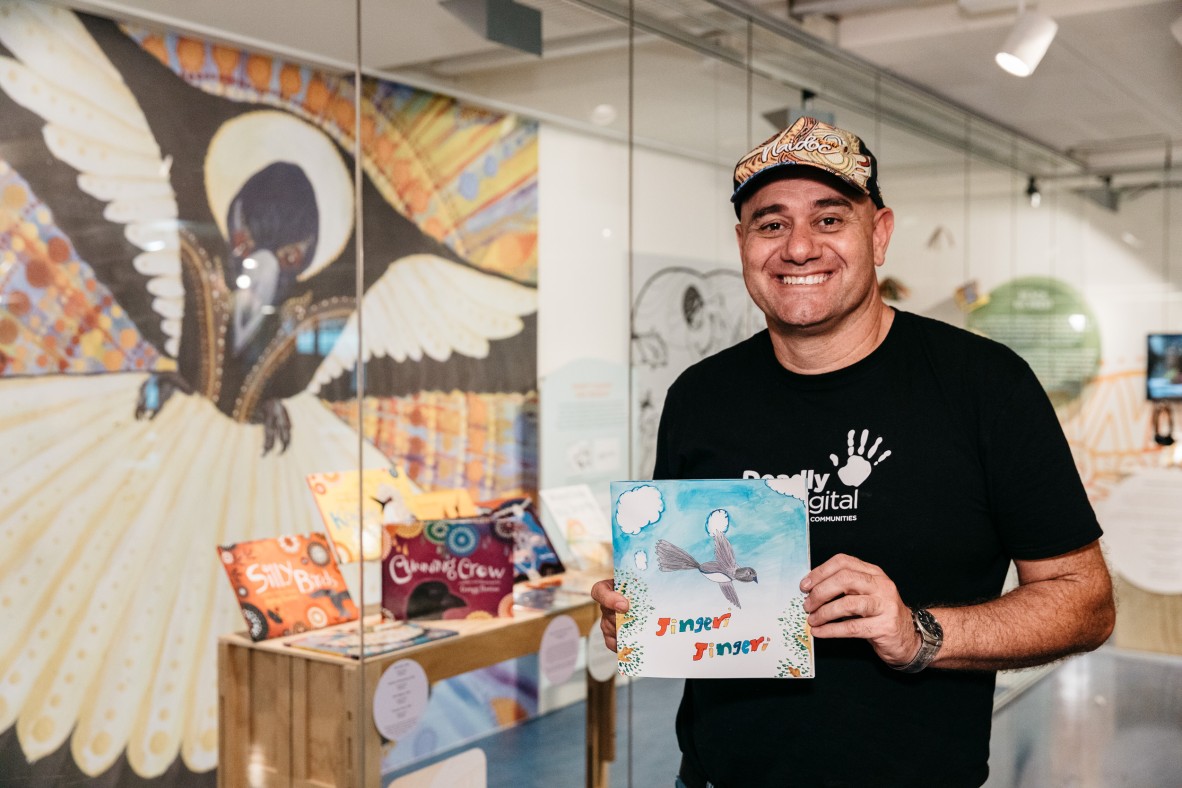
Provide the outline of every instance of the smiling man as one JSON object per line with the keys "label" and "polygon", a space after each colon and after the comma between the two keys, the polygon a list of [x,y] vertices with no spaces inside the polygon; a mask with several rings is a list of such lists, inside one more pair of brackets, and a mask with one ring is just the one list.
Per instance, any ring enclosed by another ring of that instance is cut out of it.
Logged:
{"label": "smiling man", "polygon": [[[739,220],[736,231],[747,290],[766,317],[768,329],[691,367],[670,387],[659,427],[655,479],[800,477],[808,489],[812,569],[800,584],[816,645],[813,680],[688,680],[675,726],[683,756],[678,784],[689,788],[781,786],[980,786],[986,779],[995,670],[1040,664],[1099,646],[1110,634],[1114,619],[1111,585],[1098,542],[1100,531],[1052,407],[1028,365],[1005,347],[942,323],[889,308],[878,293],[876,269],[884,264],[895,218],[879,190],[877,162],[858,136],[805,117],[744,156],[735,167],[733,201]],[[615,648],[615,613],[627,611],[627,600],[603,580],[592,593],[604,610],[602,630],[609,648]],[[1018,588],[1001,594],[1010,561],[1017,567]],[[726,381],[727,399],[717,398],[718,381]]]}

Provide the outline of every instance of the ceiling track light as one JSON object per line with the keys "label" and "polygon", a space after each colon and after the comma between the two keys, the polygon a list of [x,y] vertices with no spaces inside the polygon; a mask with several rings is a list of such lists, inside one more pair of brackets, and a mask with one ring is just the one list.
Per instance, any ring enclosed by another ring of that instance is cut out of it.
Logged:
{"label": "ceiling track light", "polygon": [[1032,174],[1029,178],[1025,193],[1029,200],[1032,208],[1038,208],[1041,203],[1041,193],[1036,178]]}
{"label": "ceiling track light", "polygon": [[1039,12],[1026,10],[1024,1],[1020,0],[1018,8],[1018,17],[1013,28],[995,58],[998,65],[1007,72],[1016,76],[1025,77],[1033,73],[1046,53],[1057,32],[1058,24],[1048,16]]}

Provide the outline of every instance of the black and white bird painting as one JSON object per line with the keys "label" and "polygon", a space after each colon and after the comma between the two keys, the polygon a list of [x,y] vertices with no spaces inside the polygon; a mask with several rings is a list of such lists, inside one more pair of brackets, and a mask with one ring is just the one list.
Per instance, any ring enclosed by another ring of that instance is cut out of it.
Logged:
{"label": "black and white bird painting", "polygon": [[[500,225],[429,227],[424,209],[446,201],[440,195],[409,195],[379,162],[392,126],[363,126],[362,184],[355,191],[349,106],[331,116],[347,94],[333,94],[319,116],[310,110],[325,80],[306,67],[241,55],[245,67],[266,66],[258,91],[203,89],[179,77],[170,62],[209,55],[192,41],[164,49],[164,35],[141,40],[113,23],[39,2],[0,1],[0,368],[0,732],[12,729],[29,764],[67,748],[83,775],[100,775],[124,756],[139,777],[160,776],[180,757],[193,772],[217,765],[216,637],[244,626],[216,560],[215,545],[323,529],[303,479],[310,473],[387,466],[391,461],[332,410],[333,403],[436,389],[519,394],[535,390],[535,283],[469,260],[465,241],[495,244],[497,228],[512,221],[513,204],[501,209]],[[523,139],[520,123],[457,108],[452,154],[456,171],[494,165]],[[404,95],[367,82],[365,117],[374,124]],[[365,363],[366,390],[357,392],[354,371]],[[519,188],[510,196],[524,204],[533,193]]]}

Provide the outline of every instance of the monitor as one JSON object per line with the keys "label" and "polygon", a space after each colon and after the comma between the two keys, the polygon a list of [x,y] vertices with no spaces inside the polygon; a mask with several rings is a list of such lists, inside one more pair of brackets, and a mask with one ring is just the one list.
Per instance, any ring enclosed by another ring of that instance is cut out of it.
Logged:
{"label": "monitor", "polygon": [[1147,398],[1152,401],[1182,401],[1182,334],[1174,334],[1154,333],[1147,336]]}

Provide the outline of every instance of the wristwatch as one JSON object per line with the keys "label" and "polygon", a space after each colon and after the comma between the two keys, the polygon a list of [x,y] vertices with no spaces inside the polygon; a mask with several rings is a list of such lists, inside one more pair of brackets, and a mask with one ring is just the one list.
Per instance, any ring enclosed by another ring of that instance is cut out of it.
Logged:
{"label": "wristwatch", "polygon": [[922,608],[916,608],[911,610],[914,625],[921,638],[921,647],[915,657],[905,665],[894,666],[896,670],[908,673],[916,673],[921,671],[933,661],[943,643],[943,632],[942,627],[930,611]]}

